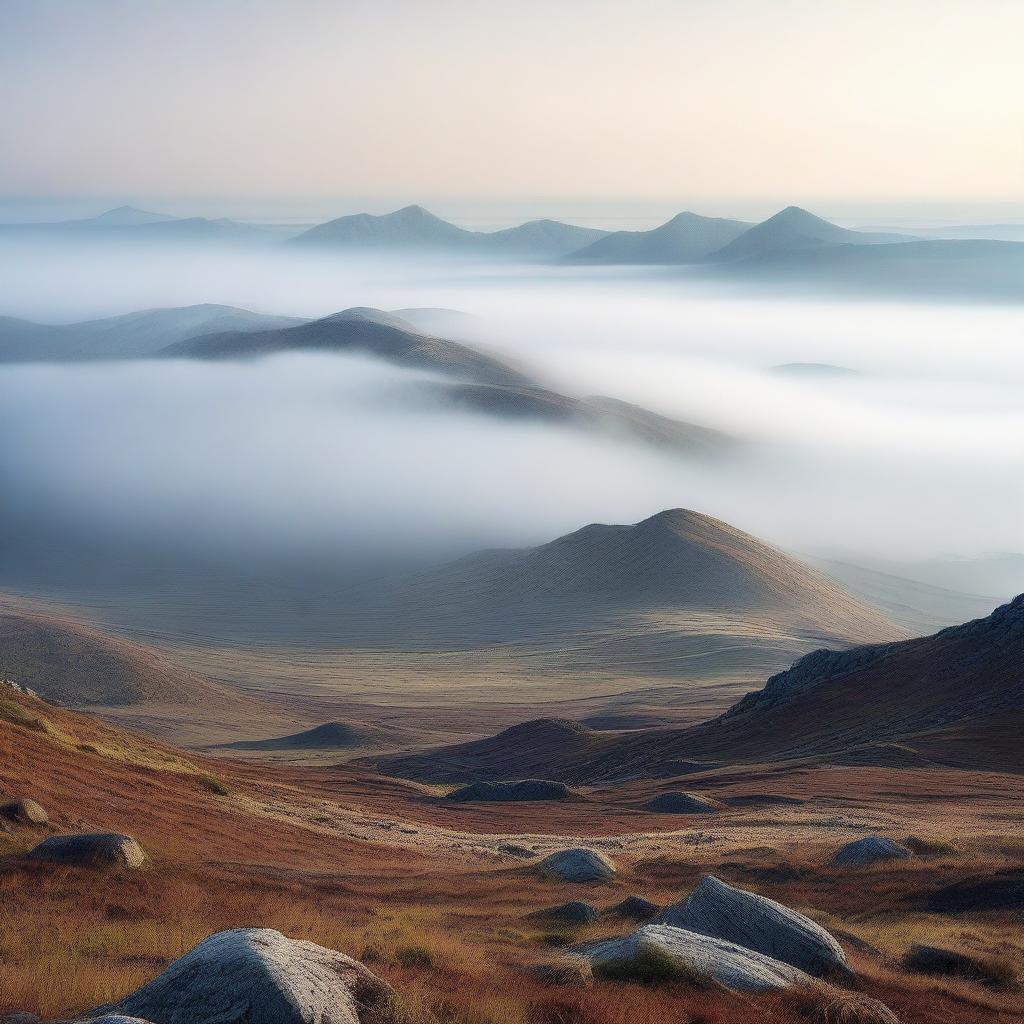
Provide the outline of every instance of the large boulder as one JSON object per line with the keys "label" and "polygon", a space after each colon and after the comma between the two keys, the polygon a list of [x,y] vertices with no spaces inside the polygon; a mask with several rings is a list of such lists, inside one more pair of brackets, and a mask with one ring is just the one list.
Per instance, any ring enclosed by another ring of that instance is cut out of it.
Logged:
{"label": "large boulder", "polygon": [[46,810],[34,800],[27,798],[20,798],[4,803],[0,808],[0,816],[20,824],[39,826],[47,824],[49,820]]}
{"label": "large boulder", "polygon": [[532,918],[573,925],[583,925],[592,923],[597,920],[598,915],[596,909],[589,904],[581,901],[571,901],[564,904],[536,911],[528,915]]}
{"label": "large boulder", "polygon": [[612,860],[600,852],[586,848],[570,848],[552,853],[536,865],[540,873],[545,876],[571,882],[581,883],[604,882],[608,881],[615,875],[616,869]]}
{"label": "large boulder", "polygon": [[476,782],[447,793],[446,799],[460,802],[481,801],[497,802],[566,800],[574,795],[566,784],[544,780],[529,779],[525,780],[500,782]]}
{"label": "large boulder", "polygon": [[679,814],[711,813],[721,810],[722,804],[691,793],[675,791],[658,794],[646,804],[646,810],[658,813]]}
{"label": "large boulder", "polygon": [[139,868],[145,864],[147,857],[141,846],[132,837],[114,833],[82,833],[49,837],[33,848],[27,855],[32,859],[62,864],[91,867],[116,867]]}
{"label": "large boulder", "polygon": [[390,987],[359,962],[339,952],[305,941],[293,940],[272,929],[237,929],[213,934],[168,967],[162,974],[118,1003],[100,1008],[95,1012],[139,1017],[154,1024],[367,1024],[388,1024],[393,1018],[394,994]]}
{"label": "large boulder", "polygon": [[719,984],[738,992],[764,992],[811,984],[812,980],[807,974],[791,965],[719,938],[665,925],[652,924],[643,927],[627,937],[589,945],[580,951],[589,961],[595,977],[612,980],[665,981],[681,978]]}
{"label": "large boulder", "polygon": [[655,922],[719,938],[789,964],[815,976],[835,974],[849,975],[851,971],[841,946],[829,932],[808,918],[772,900],[728,885],[709,874],[696,886],[687,899],[668,908],[656,918]]}
{"label": "large boulder", "polygon": [[910,849],[884,837],[876,836],[870,836],[847,843],[836,852],[829,861],[830,865],[860,867],[886,861],[911,859],[914,855]]}

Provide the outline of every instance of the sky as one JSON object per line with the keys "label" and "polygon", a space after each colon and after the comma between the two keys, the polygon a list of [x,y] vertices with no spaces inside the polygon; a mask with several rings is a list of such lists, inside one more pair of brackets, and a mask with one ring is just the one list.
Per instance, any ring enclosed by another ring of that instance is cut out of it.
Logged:
{"label": "sky", "polygon": [[0,15],[0,196],[357,196],[381,203],[448,197],[676,198],[738,214],[768,197],[786,201],[965,201],[997,207],[1024,201],[1024,6],[1017,0],[634,0],[628,4],[601,0],[370,0],[2,0]]}

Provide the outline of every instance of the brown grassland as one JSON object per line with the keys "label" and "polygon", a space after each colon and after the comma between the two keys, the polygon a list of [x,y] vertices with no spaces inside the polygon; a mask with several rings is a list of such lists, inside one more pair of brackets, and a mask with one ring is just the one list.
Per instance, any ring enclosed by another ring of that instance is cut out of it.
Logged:
{"label": "brown grassland", "polygon": [[[787,996],[749,997],[674,982],[657,986],[602,981],[591,988],[556,986],[532,976],[530,966],[551,961],[569,941],[629,931],[629,924],[604,915],[596,925],[572,932],[527,918],[530,911],[577,898],[604,908],[635,892],[661,903],[676,901],[707,871],[809,913],[840,936],[859,975],[854,987],[888,1005],[905,1024],[963,1024],[1024,1021],[1024,1006],[1013,984],[1000,988],[906,973],[899,962],[915,940],[943,944],[1001,962],[1009,975],[1020,971],[1024,948],[1020,911],[948,915],[927,912],[926,895],[942,885],[1024,864],[1024,840],[1020,827],[1024,779],[1016,776],[946,771],[901,771],[809,765],[726,771],[685,781],[721,799],[768,792],[804,801],[784,806],[737,806],[711,818],[676,818],[642,812],[638,805],[672,781],[587,790],[583,802],[515,805],[446,805],[435,789],[345,768],[305,768],[202,758],[105,724],[98,719],[13,693],[0,704],[0,797],[31,796],[50,811],[50,826],[0,831],[0,1014],[25,1009],[49,1018],[71,1016],[131,992],[209,933],[235,926],[266,926],[346,952],[367,962],[397,989],[411,1021],[458,1024],[633,1024],[642,1020],[739,1024],[753,1021],[833,1024],[860,1019],[847,1001]],[[30,863],[21,855],[48,832],[119,830],[137,837],[152,859],[142,871],[97,871]],[[527,861],[500,854],[496,846],[519,838],[543,852],[581,840],[612,853],[620,869],[614,884],[597,888],[542,881]],[[854,871],[822,867],[837,845],[872,830],[915,842],[922,853],[907,863]]]}

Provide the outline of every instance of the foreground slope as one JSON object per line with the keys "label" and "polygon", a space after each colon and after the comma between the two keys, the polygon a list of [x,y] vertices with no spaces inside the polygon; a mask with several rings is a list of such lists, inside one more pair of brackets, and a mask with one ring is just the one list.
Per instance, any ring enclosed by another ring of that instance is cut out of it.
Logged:
{"label": "foreground slope", "polygon": [[570,263],[637,265],[680,264],[698,261],[723,248],[751,227],[750,223],[720,218],[705,217],[689,212],[683,212],[657,228],[647,231],[623,231],[615,232],[565,257]]}

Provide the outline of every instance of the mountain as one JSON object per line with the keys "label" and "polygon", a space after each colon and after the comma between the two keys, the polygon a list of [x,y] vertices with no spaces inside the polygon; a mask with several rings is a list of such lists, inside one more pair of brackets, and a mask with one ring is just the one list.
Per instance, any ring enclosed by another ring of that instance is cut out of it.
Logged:
{"label": "mountain", "polygon": [[681,264],[699,261],[727,245],[752,226],[748,223],[720,218],[711,218],[684,211],[664,224],[650,231],[622,231],[611,233],[566,257],[567,261],[573,263],[608,264]]}
{"label": "mountain", "polygon": [[895,767],[945,766],[997,771],[1024,772],[1024,750],[1020,743],[1024,718],[1024,593],[985,617],[920,638],[856,647],[842,651],[823,649],[810,653],[709,722],[686,729],[638,729],[624,734],[584,732],[585,741],[547,743],[548,727],[526,722],[519,733],[532,739],[525,753],[508,742],[508,732],[475,743],[382,758],[378,762],[383,770],[408,777],[456,780],[518,777],[524,763],[532,771],[532,758],[545,758],[545,778],[576,783],[664,776],[730,764],[795,760]]}
{"label": "mountain", "polygon": [[109,210],[94,217],[64,223],[81,225],[112,226],[124,227],[172,221],[177,219],[169,215],[147,211],[126,205]]}
{"label": "mountain", "polygon": [[166,356],[212,359],[251,357],[283,352],[306,351],[339,351],[360,352],[404,366],[429,370],[478,382],[506,385],[532,385],[533,381],[510,365],[462,344],[422,333],[401,317],[375,309],[356,307],[317,320],[284,329],[212,334],[168,346],[161,353]]}
{"label": "mountain", "polygon": [[911,236],[883,233],[865,233],[842,228],[795,206],[790,206],[764,221],[751,227],[731,241],[709,254],[711,261],[729,262],[799,250],[835,245],[868,245],[911,240]]}
{"label": "mountain", "polygon": [[484,244],[489,248],[510,252],[521,252],[531,254],[543,254],[553,258],[564,256],[608,236],[608,232],[599,229],[579,227],[548,219],[541,219],[483,235]]}
{"label": "mountain", "polygon": [[342,217],[313,227],[291,240],[295,245],[316,245],[374,247],[447,247],[464,244],[473,240],[474,234],[437,217],[419,205],[411,205],[388,214],[376,215],[364,213]]}
{"label": "mountain", "polygon": [[63,325],[47,325],[0,316],[0,362],[22,362],[140,358],[154,355],[169,345],[206,334],[229,331],[242,332],[271,328],[282,328],[303,322],[294,318],[266,315],[224,305],[201,304],[185,307],[146,310],[118,316]]}
{"label": "mountain", "polygon": [[403,248],[449,250],[484,253],[556,257],[585,245],[607,233],[597,229],[583,228],[551,220],[538,220],[493,232],[480,232],[463,229],[436,216],[420,206],[412,205],[385,215],[358,214],[342,217],[314,227],[291,239],[294,245],[342,248]]}

